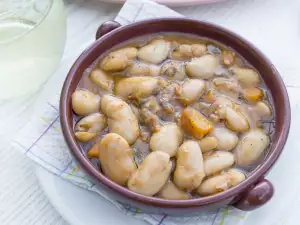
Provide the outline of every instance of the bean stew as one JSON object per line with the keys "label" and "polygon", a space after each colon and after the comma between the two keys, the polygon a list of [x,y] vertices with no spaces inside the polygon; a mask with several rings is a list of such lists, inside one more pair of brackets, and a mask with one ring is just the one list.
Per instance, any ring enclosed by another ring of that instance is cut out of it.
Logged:
{"label": "bean stew", "polygon": [[72,98],[72,107],[74,114],[74,133],[83,151],[95,166],[108,178],[118,184],[126,187],[131,191],[144,195],[173,200],[181,200],[204,197],[224,191],[241,183],[263,159],[269,148],[275,126],[275,117],[270,94],[259,73],[233,49],[207,39],[189,35],[173,33],[163,33],[158,35],[141,37],[122,44],[102,55],[85,71]]}

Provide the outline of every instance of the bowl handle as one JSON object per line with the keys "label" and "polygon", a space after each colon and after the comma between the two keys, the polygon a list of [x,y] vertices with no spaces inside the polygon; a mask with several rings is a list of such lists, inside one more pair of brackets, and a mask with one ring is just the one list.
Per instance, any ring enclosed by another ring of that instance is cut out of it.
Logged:
{"label": "bowl handle", "polygon": [[115,21],[107,21],[102,24],[101,24],[97,30],[96,35],[96,40],[100,38],[104,35],[121,26],[121,24]]}
{"label": "bowl handle", "polygon": [[252,186],[246,191],[242,194],[241,193],[241,197],[235,204],[234,202],[233,206],[244,211],[250,211],[254,209],[258,208],[268,202],[272,197],[274,193],[274,188],[271,182],[265,179],[261,179],[256,185]]}

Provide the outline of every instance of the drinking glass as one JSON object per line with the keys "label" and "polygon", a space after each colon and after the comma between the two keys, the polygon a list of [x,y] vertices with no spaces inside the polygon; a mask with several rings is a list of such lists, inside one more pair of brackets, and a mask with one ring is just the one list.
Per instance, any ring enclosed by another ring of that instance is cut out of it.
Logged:
{"label": "drinking glass", "polygon": [[12,139],[21,126],[25,124],[28,120],[31,113],[29,110],[32,106],[34,98],[45,83],[54,72],[60,62],[64,49],[66,34],[66,19],[62,0],[0,0],[0,124],[1,128],[0,133],[0,147]]}

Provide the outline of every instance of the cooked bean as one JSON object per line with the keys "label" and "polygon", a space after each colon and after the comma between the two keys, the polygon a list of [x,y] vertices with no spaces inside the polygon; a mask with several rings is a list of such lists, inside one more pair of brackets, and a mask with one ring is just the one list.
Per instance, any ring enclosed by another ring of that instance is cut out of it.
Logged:
{"label": "cooked bean", "polygon": [[78,140],[82,142],[87,142],[91,140],[97,136],[97,133],[91,132],[81,132],[77,131],[79,132],[75,132],[75,136],[77,139]]}
{"label": "cooked bean", "polygon": [[104,115],[100,113],[93,113],[95,114],[91,114],[81,119],[75,126],[75,135],[78,140],[83,142],[87,142],[94,138],[99,133],[106,127],[106,119]]}
{"label": "cooked bean", "polygon": [[259,74],[254,70],[249,68],[244,68],[234,67],[230,70],[232,70],[236,77],[236,78],[242,86],[247,87],[252,87],[257,86],[260,82]]}
{"label": "cooked bean", "polygon": [[269,144],[269,138],[262,130],[258,129],[254,129],[245,134],[241,139],[235,151],[236,163],[241,166],[248,166],[253,164],[262,154],[265,150]]}
{"label": "cooked bean", "polygon": [[130,63],[131,60],[137,57],[137,49],[133,47],[126,47],[112,52],[107,55],[100,63],[100,67],[104,70],[106,71],[110,71],[115,72],[124,70]]}
{"label": "cooked bean", "polygon": [[247,131],[249,128],[249,123],[246,117],[240,112],[238,112],[233,109],[229,107],[226,107],[225,118],[226,122],[225,123],[226,127],[234,131],[241,132]]}
{"label": "cooked bean", "polygon": [[244,174],[241,172],[235,169],[229,169],[229,170],[219,175],[218,175],[208,178],[202,182],[200,186],[197,188],[197,192],[202,196],[206,196],[216,194],[227,190],[237,185],[242,182],[246,178]]}
{"label": "cooked bean", "polygon": [[199,99],[204,92],[206,86],[204,81],[196,79],[190,79],[186,81],[180,86],[175,89],[175,93],[178,97],[176,98],[184,105],[188,105],[193,103]]}
{"label": "cooked bean", "polygon": [[122,79],[118,82],[116,83],[115,88],[115,94],[125,99],[137,99],[149,97],[151,95],[155,92],[159,91],[162,87],[158,79],[150,77],[146,77],[140,76],[138,77],[131,77]]}
{"label": "cooked bean", "polygon": [[203,55],[207,52],[207,48],[205,44],[194,44],[190,45],[186,44],[181,44],[183,45],[180,45],[176,48],[174,50],[170,55],[170,58],[181,60],[195,57],[199,57]]}
{"label": "cooked bean", "polygon": [[161,75],[167,76],[166,77],[170,80],[183,80],[186,76],[185,68],[185,64],[183,62],[175,61],[168,61],[162,66],[161,71]]}
{"label": "cooked bean", "polygon": [[72,95],[72,108],[74,112],[78,115],[84,116],[90,114],[90,113],[94,113],[99,111],[99,108],[100,96],[97,95],[87,90],[76,90]]}
{"label": "cooked bean", "polygon": [[272,113],[270,106],[264,102],[260,101],[262,102],[258,102],[255,106],[251,108],[253,112],[254,111],[257,114],[262,117],[269,117],[273,114]]}
{"label": "cooked bean", "polygon": [[208,176],[212,175],[225,169],[227,169],[231,167],[234,163],[234,156],[232,153],[223,151],[214,151],[216,152],[208,153],[207,153],[203,155],[204,159],[204,167],[205,175]]}
{"label": "cooked bean", "polygon": [[159,66],[143,63],[135,63],[129,67],[126,74],[129,76],[159,76],[160,72],[160,68]]}
{"label": "cooked bean", "polygon": [[169,53],[170,49],[170,43],[164,40],[158,39],[160,40],[154,40],[150,42],[150,43],[143,47],[138,51],[138,58],[143,61],[150,63],[157,64],[161,63],[162,61],[166,59]]}
{"label": "cooked bean", "polygon": [[90,77],[91,82],[95,84],[99,87],[107,91],[112,91],[114,83],[113,77],[109,75],[103,71],[99,69],[94,69],[91,73],[89,79]]}
{"label": "cooked bean", "polygon": [[175,124],[166,124],[157,132],[153,134],[150,140],[150,149],[153,151],[160,151],[168,153],[171,157],[175,156],[178,148],[181,143],[182,143],[183,139],[183,135],[179,127]]}
{"label": "cooked bean", "polygon": [[227,170],[227,172],[230,176],[231,180],[231,184],[232,186],[236,186],[242,182],[243,181],[244,181],[246,177],[245,174],[240,171],[236,169],[232,168],[232,169]]}
{"label": "cooked bean", "polygon": [[161,190],[158,195],[158,197],[165,199],[172,200],[185,200],[189,199],[189,195],[185,192],[179,189],[174,183],[170,181],[165,185],[164,186]]}
{"label": "cooked bean", "polygon": [[179,189],[193,190],[199,186],[205,176],[203,162],[202,154],[199,146],[197,142],[189,140],[183,143],[179,148],[177,154],[176,168],[174,174],[174,182]]}
{"label": "cooked bean", "polygon": [[239,140],[236,134],[233,132],[223,127],[215,127],[211,133],[211,135],[217,139],[217,149],[220,150],[227,151],[231,150],[235,147]]}
{"label": "cooked bean", "polygon": [[120,99],[109,95],[104,95],[101,100],[100,107],[101,107],[101,111],[107,116],[108,120],[108,124],[109,132],[116,133],[123,137],[130,144],[134,143],[137,138],[139,135],[139,127],[137,119],[133,112],[131,108],[127,103]]}
{"label": "cooked bean", "polygon": [[206,53],[207,52],[207,48],[205,44],[193,44],[191,45],[192,49],[193,57],[199,57]]}
{"label": "cooked bean", "polygon": [[128,182],[128,187],[131,191],[148,196],[152,196],[159,192],[164,185],[166,183],[171,172],[172,164],[170,158],[168,154],[164,152],[157,151],[151,153],[147,156],[139,167],[137,171],[131,176]]}
{"label": "cooked bean", "polygon": [[226,66],[232,66],[235,62],[235,56],[236,56],[235,52],[226,50],[223,50],[221,56],[222,60],[222,64]]}
{"label": "cooked bean", "polygon": [[214,150],[217,146],[217,139],[214,137],[206,137],[202,139],[198,142],[198,143],[200,147],[202,153],[208,152]]}
{"label": "cooked bean", "polygon": [[121,185],[126,185],[128,180],[131,176],[137,169],[133,156],[133,152],[125,139],[119,135],[114,133],[109,133],[104,136],[101,140],[98,147],[99,149],[99,156],[100,164],[104,174],[110,179],[115,182]]}
{"label": "cooked bean", "polygon": [[212,77],[218,66],[218,60],[215,56],[208,54],[207,55],[201,56],[202,57],[192,59],[192,61],[187,63],[186,66],[186,71],[187,75],[194,78],[207,79]]}
{"label": "cooked bean", "polygon": [[183,110],[180,120],[181,127],[189,134],[198,139],[201,139],[213,129],[211,122],[206,119],[201,113],[196,110],[192,108],[187,108]]}

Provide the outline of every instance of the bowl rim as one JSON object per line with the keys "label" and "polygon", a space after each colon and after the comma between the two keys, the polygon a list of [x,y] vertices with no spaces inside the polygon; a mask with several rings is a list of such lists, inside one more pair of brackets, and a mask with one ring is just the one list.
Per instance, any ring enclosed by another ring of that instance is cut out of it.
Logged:
{"label": "bowl rim", "polygon": [[[77,59],[71,68],[66,78],[62,89],[60,103],[60,120],[63,134],[66,142],[71,152],[85,172],[89,174],[92,178],[121,195],[130,199],[144,204],[162,207],[173,208],[181,208],[205,206],[223,201],[227,199],[236,197],[241,193],[247,190],[252,185],[264,177],[264,176],[275,163],[282,152],[288,136],[290,126],[291,114],[289,99],[286,88],[279,73],[274,66],[264,54],[251,43],[239,35],[223,27],[207,22],[184,18],[163,18],[159,19],[155,19],[145,20],[119,27],[103,36],[90,45]],[[103,41],[108,39],[119,32],[138,26],[145,26],[154,22],[158,23],[175,22],[184,22],[194,24],[200,24],[209,28],[210,29],[216,29],[236,39],[236,41],[241,42],[261,57],[264,61],[265,66],[272,69],[274,75],[274,79],[278,82],[283,99],[283,115],[285,119],[281,133],[277,140],[273,150],[269,155],[267,159],[250,174],[242,183],[223,192],[210,196],[186,200],[169,200],[146,196],[133,192],[126,188],[115,183],[107,178],[92,165],[88,159],[83,154],[73,134],[73,126],[68,124],[68,111],[70,107],[67,103],[67,96],[74,76],[83,60],[89,55],[91,51]]]}

